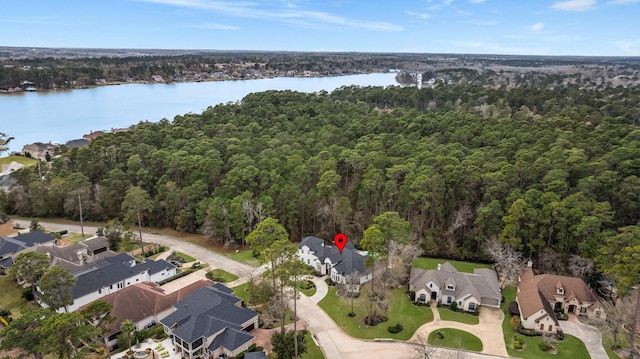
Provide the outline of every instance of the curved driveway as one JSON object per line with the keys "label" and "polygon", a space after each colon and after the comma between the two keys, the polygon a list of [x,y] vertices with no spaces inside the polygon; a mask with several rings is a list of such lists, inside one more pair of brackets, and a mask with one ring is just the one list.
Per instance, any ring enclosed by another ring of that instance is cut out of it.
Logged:
{"label": "curved driveway", "polygon": [[[368,359],[411,358],[417,356],[410,343],[399,341],[377,342],[352,338],[343,332],[329,316],[316,304],[321,298],[322,293],[326,293],[326,288],[317,290],[318,295],[313,300],[309,297],[302,295],[298,301],[298,314],[316,338],[327,359],[339,358]],[[145,233],[143,237],[145,241],[158,243],[192,256],[215,267],[231,272],[246,280],[259,269],[233,260],[223,255],[201,247],[175,237],[152,233]],[[52,231],[66,230],[80,232],[80,225],[40,222],[43,226]],[[500,356],[496,356],[478,353],[466,352],[464,358],[473,359],[500,358]],[[436,358],[442,358],[457,351],[444,348],[437,348]],[[30,221],[22,220],[12,220],[27,229]],[[85,233],[95,233],[97,227],[84,226]],[[319,288],[323,285],[316,282]]]}
{"label": "curved driveway", "polygon": [[582,341],[585,345],[592,359],[607,359],[609,358],[602,344],[602,336],[600,331],[595,327],[582,323],[576,318],[575,320],[563,321],[560,322],[560,326],[565,334],[573,335]]}

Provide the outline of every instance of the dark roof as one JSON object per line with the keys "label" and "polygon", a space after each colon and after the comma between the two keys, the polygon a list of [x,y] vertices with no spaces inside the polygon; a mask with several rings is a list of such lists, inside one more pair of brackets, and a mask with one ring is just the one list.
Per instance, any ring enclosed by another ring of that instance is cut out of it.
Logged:
{"label": "dark roof", "polygon": [[23,242],[27,247],[31,247],[37,244],[49,242],[54,240],[53,235],[46,233],[35,231],[36,232],[31,232],[27,234],[21,235],[14,237],[14,239]]}
{"label": "dark roof", "polygon": [[172,334],[179,337],[184,341],[190,343],[202,337],[208,337],[227,327],[242,331],[241,325],[259,314],[250,309],[236,306],[242,299],[219,290],[217,286],[211,286],[199,289],[174,305],[177,310],[162,320],[161,323],[167,327],[173,328]]}
{"label": "dark roof", "polygon": [[221,347],[223,347],[231,351],[234,351],[253,339],[252,335],[246,332],[228,327],[223,332],[216,336],[208,347],[208,349],[212,352]]}
{"label": "dark roof", "polygon": [[76,140],[71,140],[69,141],[65,144],[66,146],[71,148],[76,147],[81,147],[86,146],[90,144],[90,141],[86,139],[74,139]]}
{"label": "dark roof", "polygon": [[245,354],[244,358],[247,359],[267,359],[267,358],[266,354],[262,351],[260,352],[250,352]]}
{"label": "dark roof", "polygon": [[6,237],[0,237],[0,256],[9,255],[10,255],[19,251],[25,249],[25,247],[22,243],[18,242],[15,241],[15,239]]}
{"label": "dark roof", "polygon": [[221,283],[216,283],[212,285],[218,290],[224,293],[229,294],[234,294],[234,291],[223,284]]}
{"label": "dark roof", "polygon": [[6,258],[0,259],[0,267],[5,268],[10,268],[13,263],[13,259],[12,257],[8,257]]}
{"label": "dark roof", "polygon": [[337,246],[324,246],[324,240],[316,237],[310,236],[302,240],[298,247],[301,248],[306,245],[316,256],[322,264],[326,258],[329,258],[337,272],[342,275],[347,275],[356,272],[363,274],[365,273],[365,256],[359,253],[351,242],[347,242],[341,254]]}
{"label": "dark roof", "polygon": [[102,236],[97,236],[92,238],[91,238],[81,241],[79,244],[86,246],[89,250],[94,251],[101,248],[108,247],[108,239]]}
{"label": "dark roof", "polygon": [[[135,259],[127,254],[122,254],[117,256],[102,259],[95,264],[100,267],[98,268],[78,275],[76,285],[73,292],[73,297],[78,298],[95,291],[113,284],[115,284],[140,273],[147,272],[151,275],[166,269],[170,269],[175,266],[163,260],[153,261],[148,261],[135,266]],[[104,262],[111,263],[103,266]]]}

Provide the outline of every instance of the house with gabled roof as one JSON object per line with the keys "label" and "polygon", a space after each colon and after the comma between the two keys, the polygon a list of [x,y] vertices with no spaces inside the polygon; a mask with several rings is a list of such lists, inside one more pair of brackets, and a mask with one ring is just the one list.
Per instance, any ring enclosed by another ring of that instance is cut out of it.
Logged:
{"label": "house with gabled roof", "polygon": [[[176,275],[176,266],[163,260],[146,260],[142,263],[137,263],[136,259],[128,254],[120,254],[112,257],[106,257],[95,262],[86,264],[80,270],[73,274],[76,278],[76,285],[72,293],[73,303],[66,308],[71,312],[83,306],[129,286],[145,282],[158,282]],[[37,300],[41,297],[39,287],[36,296]],[[43,307],[48,307],[48,303],[40,302]],[[66,309],[60,307],[57,311],[62,312]]]}
{"label": "house with gabled roof", "polygon": [[580,316],[584,316],[590,319],[605,319],[606,315],[599,299],[581,278],[549,274],[543,274],[535,275],[532,268],[531,263],[529,265],[520,277],[516,299],[520,316],[521,324],[524,328],[538,331],[555,333],[560,327],[555,315],[555,310],[560,310]]}
{"label": "house with gabled roof", "polygon": [[329,275],[333,283],[346,283],[346,276],[357,273],[359,280],[359,284],[363,284],[371,280],[372,275],[365,270],[365,262],[366,256],[358,251],[352,243],[348,241],[341,253],[336,246],[329,246],[325,245],[324,240],[313,236],[310,236],[303,239],[299,245],[298,255],[301,261],[310,266],[320,275]]}
{"label": "house with gabled roof", "polygon": [[[172,292],[168,293],[156,283],[149,282],[145,282],[129,286],[106,296],[100,299],[112,305],[111,316],[116,319],[111,323],[107,341],[110,346],[116,345],[118,335],[121,331],[121,323],[128,319],[132,320],[137,330],[143,330],[157,323],[173,312],[172,306],[197,290],[215,284],[208,280],[200,280]],[[87,307],[86,305],[77,309],[80,311]]]}
{"label": "house with gabled roof", "polygon": [[40,244],[52,243],[54,239],[53,235],[46,233],[36,231],[14,237],[0,237],[0,274],[6,274],[8,270],[13,264],[14,258],[21,252]]}
{"label": "house with gabled roof", "polygon": [[460,272],[448,262],[438,265],[437,270],[427,270],[419,268],[412,268],[409,283],[409,289],[415,292],[415,303],[427,303],[433,300],[445,305],[456,302],[458,308],[467,311],[475,311],[481,306],[499,308],[502,298],[498,282],[497,274],[493,270],[486,268],[476,268],[473,273]]}
{"label": "house with gabled roof", "polygon": [[248,349],[253,343],[254,336],[247,332],[258,327],[258,313],[248,308],[242,308],[242,300],[234,295],[232,290],[219,283],[199,289],[177,303],[173,305],[173,312],[161,321],[166,333],[170,336],[177,352],[184,358],[192,359],[197,358],[216,358],[222,356],[233,357]]}

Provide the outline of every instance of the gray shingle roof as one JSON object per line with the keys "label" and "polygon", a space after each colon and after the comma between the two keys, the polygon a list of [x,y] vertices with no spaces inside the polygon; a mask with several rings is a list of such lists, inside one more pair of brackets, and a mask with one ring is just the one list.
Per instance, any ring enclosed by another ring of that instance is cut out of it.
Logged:
{"label": "gray shingle roof", "polygon": [[303,239],[298,247],[301,248],[306,245],[314,253],[321,263],[324,263],[325,259],[329,258],[333,264],[337,272],[342,275],[348,275],[354,272],[365,273],[365,256],[357,252],[356,248],[351,242],[347,242],[341,254],[337,246],[324,246],[324,240],[319,238],[310,236]]}
{"label": "gray shingle roof", "polygon": [[245,354],[245,359],[267,359],[267,358],[266,354],[262,351],[260,352],[250,352]]}
{"label": "gray shingle roof", "polygon": [[0,256],[9,255],[24,249],[27,247],[23,243],[15,241],[15,238],[4,237],[0,237]]}
{"label": "gray shingle roof", "polygon": [[30,233],[14,237],[15,240],[23,242],[27,247],[31,247],[37,244],[49,242],[54,240],[53,235],[46,233],[36,231]]}
{"label": "gray shingle roof", "polygon": [[135,259],[127,254],[122,254],[117,256],[105,258],[99,261],[94,264],[97,268],[78,275],[76,285],[73,292],[73,297],[78,298],[87,294],[120,282],[135,275],[145,272],[152,274],[157,273],[163,270],[173,268],[173,265],[163,260],[153,261],[148,261],[141,264],[135,265]]}
{"label": "gray shingle roof", "polygon": [[[449,262],[445,262],[440,268],[440,270],[426,270],[418,268],[412,268],[410,276],[410,282],[416,290],[423,288],[430,289],[425,285],[432,280],[440,289],[443,294],[452,296],[458,298],[470,294],[482,303],[500,304],[501,294],[495,272],[489,269],[475,269],[473,274],[458,272]],[[454,290],[448,290],[446,285],[454,285]],[[497,299],[497,303],[493,302]]]}
{"label": "gray shingle roof", "polygon": [[212,352],[221,347],[223,347],[231,351],[233,351],[239,348],[244,344],[245,344],[254,338],[252,335],[246,332],[228,327],[223,332],[216,336],[208,347],[208,349]]}
{"label": "gray shingle roof", "polygon": [[196,291],[174,305],[177,310],[162,320],[162,324],[173,329],[172,333],[186,342],[190,343],[200,338],[206,338],[218,332],[226,327],[242,331],[242,324],[256,317],[259,314],[250,309],[235,306],[241,299],[218,289],[220,286],[209,286]]}

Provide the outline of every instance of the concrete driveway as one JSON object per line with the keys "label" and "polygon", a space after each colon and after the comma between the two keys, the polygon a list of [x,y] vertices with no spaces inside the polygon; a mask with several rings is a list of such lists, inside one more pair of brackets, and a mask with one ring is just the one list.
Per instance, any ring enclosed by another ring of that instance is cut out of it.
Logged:
{"label": "concrete driveway", "polygon": [[451,321],[445,321],[441,320],[436,305],[432,304],[432,309],[434,316],[434,320],[421,326],[414,334],[411,340],[416,341],[420,339],[426,339],[432,331],[444,328],[451,328],[465,331],[474,335],[482,341],[483,345],[482,353],[502,357],[508,357],[504,341],[502,326],[503,313],[500,309],[481,307],[479,318],[479,324],[474,325]]}
{"label": "concrete driveway", "polygon": [[574,320],[566,321],[560,321],[560,326],[565,334],[573,335],[582,341],[585,345],[592,359],[608,359],[608,356],[602,345],[602,336],[600,331],[595,327],[582,323],[576,318]]}
{"label": "concrete driveway", "polygon": [[[316,281],[322,281],[322,278],[314,278],[318,289],[314,300],[302,294],[297,303],[297,309],[300,319],[304,321],[307,327],[314,335],[326,358],[366,359],[413,358],[416,354],[411,343],[400,341],[391,341],[377,342],[370,340],[356,339],[345,334],[329,316],[317,304],[315,300],[319,301],[324,292],[323,285]],[[220,268],[237,275],[243,280],[247,282],[251,273],[256,273],[259,269],[233,260],[225,256],[174,237],[158,234],[144,233],[143,237],[145,241],[153,242],[167,246],[192,256],[203,262],[207,262],[214,268]],[[80,232],[80,225],[55,224],[44,222],[39,223],[51,231],[66,230]],[[465,352],[465,359],[472,359],[500,358],[503,356],[497,356],[480,353]],[[457,351],[444,348],[437,348],[435,358],[444,358],[453,357]],[[15,220],[13,221],[28,228],[30,221]],[[98,228],[85,226],[85,233],[94,233]],[[241,280],[237,280],[234,285],[240,284]],[[503,342],[501,334],[498,342]],[[495,330],[492,335],[496,336]]]}

